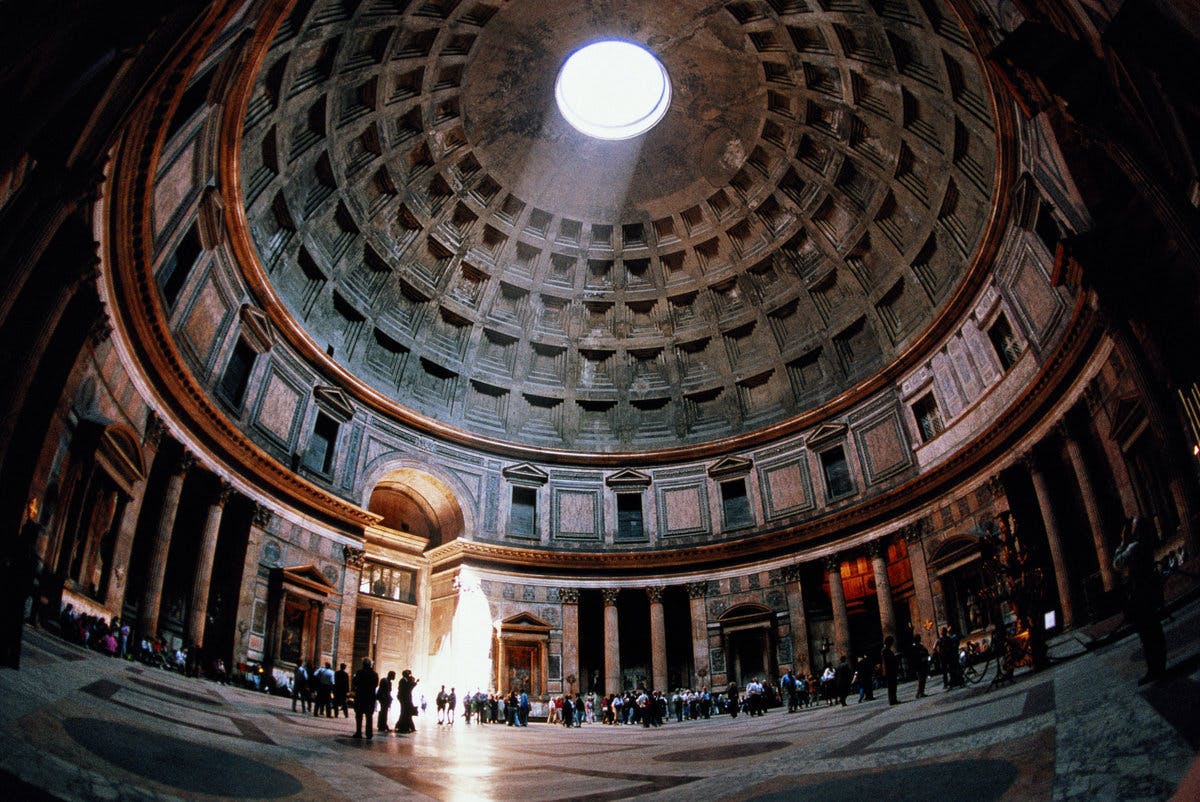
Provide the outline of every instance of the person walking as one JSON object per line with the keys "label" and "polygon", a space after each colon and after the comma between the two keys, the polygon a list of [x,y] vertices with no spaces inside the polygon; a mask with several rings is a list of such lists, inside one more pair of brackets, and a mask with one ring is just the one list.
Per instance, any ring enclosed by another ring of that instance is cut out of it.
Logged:
{"label": "person walking", "polygon": [[305,713],[309,712],[311,707],[310,679],[311,673],[311,663],[302,663],[297,665],[293,675],[291,700],[293,713],[297,711],[297,700],[301,706],[300,712]]}
{"label": "person walking", "polygon": [[373,736],[372,727],[372,718],[374,713],[376,688],[379,683],[379,677],[373,668],[372,661],[368,658],[364,658],[360,669],[353,678],[353,686],[355,697],[354,705],[356,725],[356,730],[352,737],[357,738],[363,738],[363,725],[365,717],[365,737],[370,740]]}
{"label": "person walking", "polygon": [[348,720],[349,714],[347,703],[350,686],[350,677],[347,671],[347,667],[346,663],[340,663],[339,669],[335,674],[333,692],[333,716],[337,718],[339,709]]}

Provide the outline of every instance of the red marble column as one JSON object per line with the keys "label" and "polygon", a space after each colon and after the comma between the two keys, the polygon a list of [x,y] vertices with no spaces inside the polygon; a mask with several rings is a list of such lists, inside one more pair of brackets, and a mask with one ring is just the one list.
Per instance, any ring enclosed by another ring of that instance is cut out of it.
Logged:
{"label": "red marble column", "polygon": [[665,618],[662,602],[663,587],[659,586],[652,586],[645,588],[649,599],[651,653],[651,667],[652,689],[667,691],[667,666]]}
{"label": "red marble column", "polygon": [[[925,553],[922,542],[925,526],[920,522],[902,528],[902,534],[906,539],[908,547],[908,557],[911,570],[920,626],[917,631],[922,637],[925,647],[932,649],[936,641],[938,625],[933,595],[932,579],[929,575]],[[932,622],[932,629],[926,631],[924,627],[926,622]]]}
{"label": "red marble column", "polygon": [[1070,578],[1065,551],[1062,543],[1060,531],[1050,492],[1043,472],[1035,459],[1026,456],[1024,463],[1030,474],[1042,516],[1056,581],[1060,606],[1063,619],[1061,625],[1063,629],[1070,629],[1074,623],[1074,613],[1070,585]]}
{"label": "red marble column", "polygon": [[1118,585],[1113,567],[1113,554],[1105,524],[1099,508],[1099,503],[1085,462],[1080,444],[1068,426],[1062,425],[1061,430],[1066,446],[1067,453],[1074,472],[1096,550],[1103,589],[1107,592],[1113,591]]}
{"label": "red marble column", "polygon": [[606,588],[601,590],[604,603],[604,648],[605,693],[614,693],[621,690],[620,654],[619,647],[619,624],[618,611],[616,605],[619,588]]}
{"label": "red marble column", "polygon": [[896,618],[886,560],[887,552],[887,543],[880,539],[868,543],[867,548],[872,567],[879,610],[882,632],[885,638],[890,635],[895,640],[897,636]]}
{"label": "red marble column", "polygon": [[186,474],[195,465],[195,457],[185,450],[174,467],[166,487],[159,521],[151,553],[148,573],[140,610],[140,628],[145,637],[155,637],[158,633],[158,628],[163,586],[175,521]]}
{"label": "red marble column", "polygon": [[189,643],[203,645],[206,625],[208,599],[210,594],[212,571],[223,512],[226,504],[233,492],[232,487],[223,480],[218,480],[219,484],[214,498],[208,509],[197,558],[187,630],[187,639]]}
{"label": "red marble column", "polygon": [[825,566],[829,583],[833,615],[835,649],[834,664],[842,656],[851,657],[848,616],[840,570],[841,560],[839,555],[831,555],[825,559]]}

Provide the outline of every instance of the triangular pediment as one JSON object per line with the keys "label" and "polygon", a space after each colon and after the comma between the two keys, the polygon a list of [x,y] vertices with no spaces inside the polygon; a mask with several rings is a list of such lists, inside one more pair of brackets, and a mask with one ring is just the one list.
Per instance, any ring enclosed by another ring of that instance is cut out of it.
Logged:
{"label": "triangular pediment", "polygon": [[753,466],[753,462],[746,458],[735,456],[726,456],[709,466],[707,472],[710,477],[715,479],[743,475],[749,472]]}
{"label": "triangular pediment", "polygon": [[337,595],[339,590],[314,564],[303,565],[280,568],[284,584],[290,584],[305,588],[309,590],[328,595]]}
{"label": "triangular pediment", "polygon": [[531,613],[525,612],[521,612],[502,620],[501,624],[502,628],[539,629],[551,629],[551,625]]}
{"label": "triangular pediment", "polygon": [[528,463],[522,463],[504,468],[501,473],[512,483],[533,486],[542,486],[550,479],[548,474],[535,466]]}
{"label": "triangular pediment", "polygon": [[240,314],[243,337],[249,346],[258,353],[264,353],[272,348],[275,341],[274,334],[266,315],[262,310],[246,303],[240,309]]}
{"label": "triangular pediment", "polygon": [[631,469],[623,469],[606,477],[605,482],[608,487],[620,489],[642,489],[648,487],[652,481],[651,477],[647,474]]}
{"label": "triangular pediment", "polygon": [[828,423],[818,426],[808,437],[806,443],[811,449],[837,440],[844,439],[848,430],[848,426],[843,423]]}
{"label": "triangular pediment", "polygon": [[313,391],[316,402],[320,408],[340,422],[346,422],[354,416],[355,409],[347,394],[338,388],[330,386],[316,386]]}

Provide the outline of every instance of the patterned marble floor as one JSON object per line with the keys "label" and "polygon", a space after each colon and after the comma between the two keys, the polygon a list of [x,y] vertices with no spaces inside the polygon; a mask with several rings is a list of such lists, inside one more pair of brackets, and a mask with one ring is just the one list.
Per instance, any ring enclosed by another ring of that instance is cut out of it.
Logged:
{"label": "patterned marble floor", "polygon": [[344,799],[651,800],[919,800],[1170,799],[1200,746],[1200,602],[1175,613],[1167,628],[1172,668],[1167,679],[1152,686],[1137,686],[1143,666],[1136,637],[1086,651],[996,690],[980,686],[944,693],[935,682],[930,697],[914,701],[914,685],[901,686],[902,705],[890,707],[883,701],[746,718],[671,723],[659,730],[591,725],[571,730],[535,723],[525,729],[419,721],[417,735],[353,740],[351,722],[293,714],[288,701],[92,655],[40,632],[28,634],[21,671],[0,670],[5,748],[0,755],[0,789],[5,799]]}

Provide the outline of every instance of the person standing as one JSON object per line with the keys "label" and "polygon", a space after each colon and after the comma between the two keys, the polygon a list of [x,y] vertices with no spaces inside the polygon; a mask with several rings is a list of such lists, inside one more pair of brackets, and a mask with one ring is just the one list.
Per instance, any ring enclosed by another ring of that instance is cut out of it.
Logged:
{"label": "person standing", "polygon": [[327,661],[324,667],[318,669],[315,675],[317,695],[316,702],[314,706],[314,716],[319,716],[332,717],[332,695],[335,678],[331,662]]}
{"label": "person standing", "polygon": [[457,703],[457,696],[455,687],[452,686],[447,696],[446,713],[446,724],[453,725],[455,718],[455,711]]}
{"label": "person standing", "polygon": [[518,705],[520,717],[520,726],[524,727],[528,726],[528,722],[531,709],[531,701],[526,691],[523,688],[519,696],[519,701]]}
{"label": "person standing", "polygon": [[365,737],[370,740],[373,736],[372,727],[372,717],[374,713],[376,688],[379,683],[379,678],[372,665],[372,661],[368,658],[364,658],[360,669],[353,678],[353,686],[355,697],[354,705],[356,724],[356,730],[352,737],[362,739],[364,718],[366,731]]}
{"label": "person standing", "polygon": [[415,733],[416,729],[413,720],[415,713],[415,708],[412,698],[412,693],[419,681],[417,678],[413,677],[411,670],[404,669],[398,684],[397,696],[401,709],[397,730],[400,734]]}
{"label": "person standing", "polygon": [[739,691],[736,682],[730,682],[727,691],[727,695],[729,703],[729,707],[731,718],[736,718],[739,711]]}
{"label": "person standing", "polygon": [[885,637],[881,655],[880,667],[887,687],[889,705],[899,704],[897,693],[899,665],[899,659],[893,648],[894,640],[893,636],[889,635]]}
{"label": "person standing", "polygon": [[298,700],[301,704],[300,712],[305,713],[309,712],[311,705],[311,699],[309,686],[311,665],[302,663],[297,665],[293,674],[292,693],[292,711],[296,713]]}
{"label": "person standing", "polygon": [[798,708],[796,694],[796,679],[789,668],[782,676],[780,682],[781,691],[785,695],[788,713],[796,712]]}
{"label": "person standing", "polygon": [[1144,518],[1136,516],[1127,520],[1122,530],[1121,541],[1114,558],[1114,566],[1124,574],[1123,587],[1126,619],[1133,626],[1141,642],[1148,673],[1139,679],[1139,685],[1159,679],[1166,670],[1167,648],[1161,621],[1163,598],[1161,578],[1154,566],[1150,528]]}
{"label": "person standing", "polygon": [[443,684],[435,698],[437,714],[437,724],[445,724],[445,714],[447,699],[447,693]]}
{"label": "person standing", "polygon": [[925,689],[929,671],[929,653],[919,635],[914,635],[910,655],[910,659],[916,671],[917,677],[917,689],[916,698],[922,698],[926,696]]}
{"label": "person standing", "polygon": [[379,712],[377,729],[382,733],[390,732],[388,725],[389,712],[392,701],[392,688],[396,676],[394,671],[389,671],[385,679],[380,680],[373,698],[379,702]]}
{"label": "person standing", "polygon": [[338,717],[338,712],[340,709],[342,713],[348,720],[349,714],[347,705],[347,701],[350,685],[350,677],[347,671],[347,664],[341,663],[334,679],[333,700],[333,713],[334,717]]}
{"label": "person standing", "polygon": [[835,695],[837,700],[841,706],[846,706],[846,698],[850,691],[852,676],[852,672],[846,655],[841,655],[839,663],[834,672],[834,679]]}

